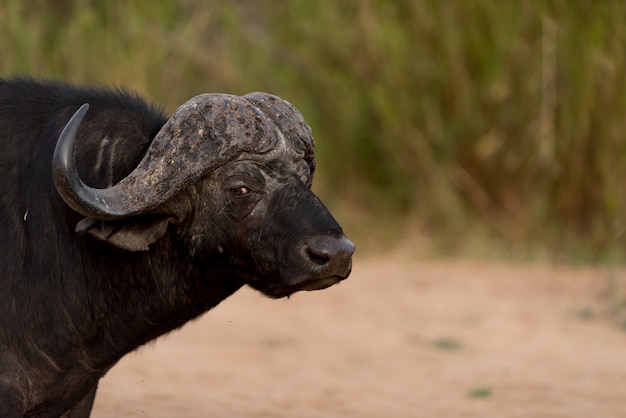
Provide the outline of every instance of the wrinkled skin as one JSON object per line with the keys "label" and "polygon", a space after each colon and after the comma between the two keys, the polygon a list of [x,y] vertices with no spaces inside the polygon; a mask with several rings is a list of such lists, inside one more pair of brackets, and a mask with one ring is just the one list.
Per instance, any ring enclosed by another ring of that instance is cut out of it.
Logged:
{"label": "wrinkled skin", "polygon": [[167,120],[159,112],[127,94],[24,81],[10,82],[0,81],[0,176],[8,181],[0,182],[0,243],[0,323],[0,417],[89,417],[99,380],[123,355],[205,313],[246,284],[275,299],[302,290],[320,290],[348,277],[354,248],[320,200],[309,189],[315,162],[296,153],[270,152],[258,155],[245,153],[211,170],[150,212],[119,219],[101,220],[86,217],[71,209],[59,196],[52,181],[50,169],[54,147],[63,127],[79,105],[87,101],[92,106],[81,126],[74,152],[79,176],[94,187],[108,187],[126,177],[140,161],[152,139]]}
{"label": "wrinkled skin", "polygon": [[[341,239],[342,230],[323,205],[310,191],[305,184],[308,180],[305,175],[304,181],[293,172],[285,170],[283,166],[246,161],[242,161],[228,165],[216,173],[213,180],[203,184],[211,189],[200,193],[205,196],[211,196],[210,202],[199,200],[204,204],[227,208],[227,216],[216,219],[205,219],[204,216],[212,211],[194,210],[200,217],[192,221],[190,236],[203,238],[192,248],[196,255],[210,256],[226,269],[236,269],[236,273],[245,283],[271,297],[285,297],[308,286],[322,288],[340,281],[349,274],[351,264],[334,265],[307,252],[307,244],[326,235]],[[216,235],[201,234],[212,221],[211,231],[222,231]],[[201,265],[209,264],[200,258]]]}

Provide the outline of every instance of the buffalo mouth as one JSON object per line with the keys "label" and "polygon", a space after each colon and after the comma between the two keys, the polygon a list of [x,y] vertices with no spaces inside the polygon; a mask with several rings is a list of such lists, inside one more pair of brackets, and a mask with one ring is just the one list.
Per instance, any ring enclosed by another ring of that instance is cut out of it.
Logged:
{"label": "buffalo mouth", "polygon": [[289,295],[298,291],[315,291],[325,289],[337,284],[346,279],[350,275],[351,265],[344,273],[325,276],[305,279],[286,287],[286,291]]}
{"label": "buffalo mouth", "polygon": [[341,276],[332,276],[319,279],[309,280],[302,283],[298,284],[298,289],[296,290],[312,291],[325,289],[329,287],[338,283],[346,278]]}
{"label": "buffalo mouth", "polygon": [[305,242],[296,253],[293,262],[286,265],[284,269],[278,269],[275,273],[265,277],[265,280],[258,280],[248,284],[252,287],[270,297],[275,298],[285,297],[299,291],[313,291],[325,289],[347,279],[352,269],[352,256],[355,249],[354,245],[343,234],[338,237],[328,236],[322,236]]}
{"label": "buffalo mouth", "polygon": [[271,284],[255,282],[256,283],[248,283],[251,287],[259,291],[268,297],[277,299],[279,298],[288,297],[297,292],[302,291],[313,291],[325,289],[334,285],[346,279],[347,276],[334,275],[332,276],[304,280],[296,284],[287,285],[282,283],[271,283]]}

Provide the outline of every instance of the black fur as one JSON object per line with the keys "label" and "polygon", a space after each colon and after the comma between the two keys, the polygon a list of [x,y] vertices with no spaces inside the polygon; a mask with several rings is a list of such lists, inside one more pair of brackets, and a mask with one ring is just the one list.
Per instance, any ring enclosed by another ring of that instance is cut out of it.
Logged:
{"label": "black fur", "polygon": [[[124,354],[206,312],[247,283],[272,297],[281,297],[311,286],[299,284],[329,276],[342,280],[349,272],[350,243],[337,266],[324,266],[324,255],[312,258],[306,245],[321,236],[332,236],[345,243],[341,228],[301,179],[286,171],[279,161],[245,161],[222,167],[209,177],[191,186],[166,205],[175,216],[143,215],[120,221],[91,221],[73,211],[61,200],[51,180],[51,158],[59,134],[75,110],[85,102],[91,107],[82,124],[75,153],[79,173],[86,183],[100,188],[112,185],[132,171],[167,118],[159,108],[149,105],[137,96],[121,90],[83,88],[63,83],[18,78],[0,81],[0,292],[0,417],[89,417],[98,381]],[[127,251],[115,245],[118,234],[149,236],[149,251]],[[242,184],[249,193],[240,195]],[[81,235],[73,231],[78,223]]]}

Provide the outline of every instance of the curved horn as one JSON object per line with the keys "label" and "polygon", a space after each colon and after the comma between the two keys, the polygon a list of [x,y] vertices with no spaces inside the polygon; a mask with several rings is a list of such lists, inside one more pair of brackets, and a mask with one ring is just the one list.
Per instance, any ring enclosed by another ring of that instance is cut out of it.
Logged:
{"label": "curved horn", "polygon": [[153,140],[146,154],[137,167],[125,178],[110,188],[96,189],[85,185],[80,179],[73,161],[73,147],[79,127],[89,105],[81,106],[64,128],[55,149],[52,168],[54,182],[58,192],[68,205],[85,216],[103,220],[118,219],[152,211],[187,186],[216,168],[233,160],[242,153],[265,154],[279,144],[277,128],[263,112],[241,97],[222,94],[204,94],[191,99],[180,107],[165,124]]}
{"label": "curved horn", "polygon": [[298,109],[289,102],[277,96],[261,92],[253,92],[242,97],[266,114],[283,134],[285,138],[289,141],[290,148],[297,153],[298,157],[304,159],[310,167],[311,175],[315,170],[316,165],[315,154],[315,145],[311,130]]}

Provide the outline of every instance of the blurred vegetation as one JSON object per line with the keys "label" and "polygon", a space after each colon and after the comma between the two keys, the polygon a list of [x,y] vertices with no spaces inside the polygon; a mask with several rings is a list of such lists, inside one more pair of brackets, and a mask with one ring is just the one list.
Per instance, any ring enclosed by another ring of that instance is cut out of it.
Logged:
{"label": "blurred vegetation", "polygon": [[172,110],[194,95],[205,92],[245,93],[257,90],[275,93],[297,105],[311,126],[317,139],[319,167],[315,188],[362,247],[373,247],[418,235],[447,252],[471,251],[479,241],[493,253],[581,260],[624,260],[626,244],[626,196],[622,182],[626,175],[626,9],[622,1],[510,1],[368,0],[158,1],[117,2],[102,0],[5,0],[0,5],[0,75],[25,74],[92,84],[113,84],[132,88]]}

